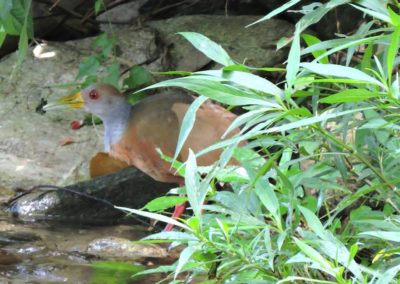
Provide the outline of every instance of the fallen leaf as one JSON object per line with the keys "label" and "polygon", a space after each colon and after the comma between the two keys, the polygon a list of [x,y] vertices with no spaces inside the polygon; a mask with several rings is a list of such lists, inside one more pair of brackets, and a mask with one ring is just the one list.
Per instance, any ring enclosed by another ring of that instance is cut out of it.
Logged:
{"label": "fallen leaf", "polygon": [[67,138],[65,139],[60,141],[59,144],[60,146],[64,146],[75,143],[75,141],[71,138]]}

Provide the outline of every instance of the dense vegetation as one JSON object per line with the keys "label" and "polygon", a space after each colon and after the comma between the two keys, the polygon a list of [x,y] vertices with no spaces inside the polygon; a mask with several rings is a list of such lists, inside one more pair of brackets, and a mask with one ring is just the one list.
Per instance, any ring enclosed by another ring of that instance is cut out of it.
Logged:
{"label": "dense vegetation", "polygon": [[[297,25],[291,44],[285,72],[285,81],[275,85],[254,72],[273,72],[281,70],[249,67],[233,61],[220,46],[201,35],[193,33],[181,33],[195,46],[202,46],[201,52],[225,67],[221,70],[202,71],[156,84],[150,88],[170,86],[182,87],[198,93],[200,103],[204,96],[235,107],[242,106],[248,111],[238,117],[233,126],[243,127],[240,135],[214,146],[225,149],[218,164],[206,169],[196,167],[196,157],[193,153],[185,165],[186,192],[194,215],[177,224],[184,231],[154,234],[146,239],[170,239],[176,245],[183,243],[187,245],[175,265],[158,268],[152,271],[171,271],[171,280],[185,270],[188,280],[207,275],[210,282],[229,282],[246,283],[266,280],[272,283],[290,281],[336,283],[384,283],[397,282],[400,267],[399,248],[400,237],[399,150],[399,101],[398,55],[400,20],[397,1],[356,1],[330,1],[313,9],[304,9],[304,15]],[[349,5],[364,12],[369,20],[352,35],[321,42],[316,37],[302,33],[306,28],[316,23],[331,9],[341,4]],[[231,183],[232,191],[216,191],[213,185],[215,179]],[[181,143],[191,125],[193,113],[199,104],[194,104],[191,112],[187,114],[187,125],[181,132]],[[343,64],[331,64],[330,58],[339,52],[345,52]],[[291,1],[260,20],[265,20],[288,8],[297,1]],[[225,167],[232,155],[241,161],[241,168]],[[245,149],[236,149],[237,143],[244,140],[251,141]],[[301,37],[309,47],[300,50]],[[310,62],[301,61],[310,54],[315,58]],[[162,219],[160,215],[146,214],[154,218]],[[204,199],[212,203],[202,206]]]}
{"label": "dense vegetation", "polygon": [[[400,62],[398,54],[400,31],[399,4],[397,0],[332,0],[324,4],[314,3],[301,11],[304,15],[298,22],[292,38],[282,40],[279,45],[291,45],[285,69],[259,68],[236,62],[216,43],[198,33],[181,33],[194,47],[201,45],[201,52],[224,67],[220,70],[211,70],[192,73],[168,72],[181,76],[155,84],[147,88],[180,87],[196,92],[200,95],[187,114],[178,145],[182,145],[193,123],[195,111],[206,97],[236,108],[241,107],[247,111],[237,118],[231,128],[241,127],[241,134],[205,150],[224,148],[220,161],[211,168],[196,167],[196,155],[192,153],[185,164],[174,163],[185,177],[187,198],[193,213],[185,219],[175,221],[158,212],[183,200],[165,197],[155,200],[143,210],[120,208],[126,211],[166,222],[173,222],[181,231],[160,233],[149,236],[143,241],[170,240],[173,246],[186,245],[175,264],[141,272],[135,276],[157,272],[167,272],[167,281],[188,282],[194,279],[202,279],[207,283],[279,283],[284,282],[317,283],[398,283],[400,266],[400,165],[399,116],[400,94],[398,66]],[[329,11],[340,5],[348,5],[365,13],[365,23],[352,34],[325,41],[303,32],[317,22]],[[81,64],[79,78],[85,78],[85,85],[93,81],[96,68],[88,68],[101,63],[104,53],[92,56]],[[259,20],[264,21],[290,8],[301,1],[292,0]],[[274,83],[266,79],[271,72],[285,72],[284,82]],[[118,82],[117,64],[109,67],[108,82]],[[98,42],[109,53],[113,44],[104,36]],[[216,190],[215,180],[229,183],[232,189]],[[240,167],[226,166],[232,155],[242,163]],[[245,140],[250,142],[245,148],[237,148],[238,143]],[[126,83],[130,88],[146,80]],[[308,46],[300,48],[302,41]]]}

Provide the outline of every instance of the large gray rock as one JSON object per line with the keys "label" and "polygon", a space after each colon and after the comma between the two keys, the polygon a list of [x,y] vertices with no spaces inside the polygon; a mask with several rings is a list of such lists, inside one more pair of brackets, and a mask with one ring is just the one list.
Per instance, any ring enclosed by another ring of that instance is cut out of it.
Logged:
{"label": "large gray rock", "polygon": [[276,51],[276,42],[283,37],[288,37],[292,35],[295,27],[291,24],[282,20],[272,19],[246,28],[246,26],[254,22],[260,18],[259,16],[232,16],[197,15],[193,16],[187,16],[177,17],[165,20],[149,22],[149,25],[159,31],[162,41],[167,45],[171,59],[171,70],[192,71],[200,70],[212,61],[206,57],[196,49],[184,38],[176,33],[181,32],[197,32],[203,34],[222,46],[235,61],[254,67],[270,67],[283,62],[286,57],[287,51],[284,50]]}

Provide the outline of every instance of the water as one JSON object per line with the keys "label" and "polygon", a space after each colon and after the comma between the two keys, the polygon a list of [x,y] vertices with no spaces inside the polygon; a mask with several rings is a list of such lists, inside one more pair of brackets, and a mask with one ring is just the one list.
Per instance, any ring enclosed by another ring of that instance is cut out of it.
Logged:
{"label": "water", "polygon": [[[161,275],[154,275],[139,279],[132,279],[131,275],[148,267],[153,268],[157,265],[169,260],[164,259],[157,255],[151,256],[145,255],[134,259],[120,258],[111,252],[107,256],[88,251],[89,243],[107,237],[111,237],[122,240],[137,240],[148,234],[145,227],[123,225],[109,226],[84,226],[61,224],[53,224],[46,222],[23,222],[15,220],[3,212],[0,218],[0,283],[137,283],[154,283],[161,279]],[[159,250],[165,252],[165,248],[160,245]]]}

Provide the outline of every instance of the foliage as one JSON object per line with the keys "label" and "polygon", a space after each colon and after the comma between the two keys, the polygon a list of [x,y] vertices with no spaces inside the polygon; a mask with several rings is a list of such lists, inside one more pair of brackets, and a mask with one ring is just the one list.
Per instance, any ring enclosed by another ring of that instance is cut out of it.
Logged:
{"label": "foliage", "polygon": [[18,52],[18,59],[17,64],[20,65],[26,56],[27,51],[28,47],[28,39],[33,38],[33,26],[31,0],[2,0],[0,3],[0,47],[1,47],[7,35],[19,35]]}
{"label": "foliage", "polygon": [[[201,279],[206,283],[254,283],[310,282],[327,283],[395,283],[399,281],[400,259],[400,196],[399,192],[400,152],[398,107],[400,103],[399,68],[399,49],[400,27],[399,4],[397,0],[330,0],[323,4],[316,2],[301,8],[302,18],[298,21],[292,38],[278,41],[278,48],[291,44],[283,82],[271,82],[260,75],[283,71],[278,69],[249,67],[236,62],[221,46],[200,34],[186,32],[180,33],[204,54],[224,67],[220,70],[209,70],[192,73],[184,72],[169,72],[183,76],[155,84],[147,88],[180,87],[197,92],[200,96],[191,107],[185,118],[178,144],[182,145],[194,121],[194,113],[207,97],[231,106],[243,108],[247,111],[236,119],[229,130],[240,126],[240,133],[197,154],[190,153],[188,161],[182,165],[175,161],[176,166],[185,177],[187,198],[194,215],[186,219],[174,220],[158,212],[185,199],[177,196],[165,197],[154,200],[141,210],[119,208],[126,211],[173,224],[183,231],[158,233],[147,237],[144,241],[171,241],[171,246],[186,245],[178,261],[172,265],[144,271],[135,266],[106,262],[93,265],[98,269],[94,281],[125,281],[125,276],[134,273],[138,276],[156,272],[169,272],[167,279],[178,283]],[[80,64],[77,78],[84,87],[99,80],[118,86],[121,74],[118,59],[118,47],[112,34],[98,36],[93,46],[96,51]],[[18,65],[24,59],[33,30],[31,0],[5,0],[0,2],[0,46],[7,35],[20,35]],[[308,27],[319,22],[327,12],[341,5],[348,5],[366,14],[366,21],[355,33],[324,41],[305,33]],[[143,68],[133,65],[122,84],[128,88],[136,88],[151,83],[151,75]],[[197,167],[196,157],[215,148],[224,148],[219,162],[209,167]],[[269,19],[301,2],[300,0],[291,0],[253,24]],[[215,190],[215,180],[230,183],[232,190]],[[242,163],[240,167],[226,166],[233,156]],[[332,57],[340,58],[340,54],[345,54],[342,64],[333,64]],[[96,0],[95,7],[96,14],[103,4],[103,0]],[[108,69],[99,76],[100,65],[106,65]],[[243,141],[249,142],[244,148],[236,147]],[[307,45],[301,50],[301,39]],[[355,55],[362,56],[358,62]],[[175,158],[162,157],[171,161]]]}
{"label": "foliage", "polygon": [[[397,1],[362,0],[355,2],[343,0],[331,0],[324,4],[316,3],[301,10],[304,15],[296,25],[285,70],[285,81],[275,84],[253,72],[273,72],[268,69],[249,67],[234,61],[221,46],[200,34],[186,32],[181,34],[204,54],[224,67],[220,70],[199,71],[155,84],[147,88],[182,87],[201,95],[192,108],[194,112],[206,97],[234,107],[242,107],[248,111],[236,119],[231,128],[241,127],[241,133],[196,154],[190,153],[188,161],[184,165],[187,198],[194,215],[177,221],[158,213],[122,208],[129,212],[176,224],[183,232],[164,232],[148,236],[144,240],[168,240],[175,246],[182,244],[186,246],[175,264],[141,272],[136,275],[158,272],[170,272],[168,278],[172,283],[189,282],[195,279],[209,279],[203,283],[280,283],[284,282],[353,283],[395,283],[399,280],[400,260],[400,196],[398,188],[400,184],[399,119],[398,109],[400,101],[398,67],[400,60],[398,55],[400,26],[399,5]],[[353,34],[325,41],[303,33],[309,26],[316,23],[329,11],[340,5],[350,5],[366,14],[366,22]],[[208,168],[196,167],[196,157],[215,148],[224,148],[219,162]],[[188,112],[178,144],[182,144],[193,122],[193,112]],[[260,20],[268,19],[301,1],[290,1]],[[215,178],[223,182],[230,182],[232,190],[215,191]],[[342,65],[331,63],[332,55],[345,54]],[[164,197],[158,204],[156,200],[148,208],[165,208],[167,203]],[[226,166],[232,156],[242,162],[240,167]],[[250,142],[244,148],[237,148],[238,143],[246,140]],[[308,47],[300,49],[302,38]],[[361,53],[361,61],[352,60]],[[184,272],[184,279],[176,277]],[[211,203],[203,204],[204,199]]]}

